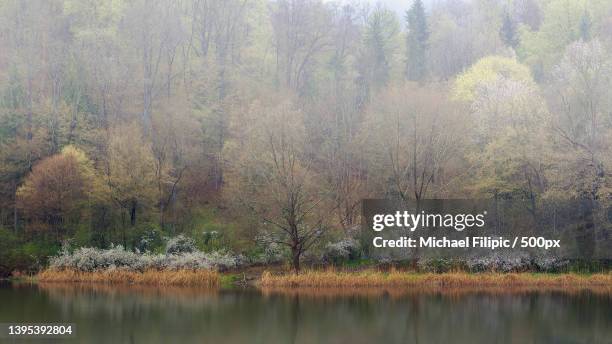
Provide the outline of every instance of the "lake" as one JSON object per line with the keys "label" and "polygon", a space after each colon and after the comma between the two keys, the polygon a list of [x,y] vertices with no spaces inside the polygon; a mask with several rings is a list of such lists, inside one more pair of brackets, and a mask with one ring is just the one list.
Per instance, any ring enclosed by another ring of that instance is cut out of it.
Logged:
{"label": "lake", "polygon": [[[160,289],[136,286],[80,285],[49,284],[37,285],[4,283],[0,284],[0,323],[15,322],[63,322],[76,324],[77,338],[63,341],[78,343],[368,343],[612,343],[612,295],[609,291],[558,291],[446,290],[434,291],[362,290],[357,293],[340,290],[228,290],[212,291],[203,289],[175,288]],[[59,342],[43,339],[19,339],[15,343]],[[12,342],[1,338],[0,342]]]}

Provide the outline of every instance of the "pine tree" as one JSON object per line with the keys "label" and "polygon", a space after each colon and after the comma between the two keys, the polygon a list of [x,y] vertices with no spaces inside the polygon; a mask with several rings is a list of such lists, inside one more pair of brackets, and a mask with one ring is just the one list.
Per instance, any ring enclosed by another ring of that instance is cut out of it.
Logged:
{"label": "pine tree", "polygon": [[363,82],[369,87],[379,88],[385,86],[389,79],[390,62],[393,54],[393,44],[394,38],[399,30],[399,25],[393,12],[379,5],[373,12],[368,20],[365,34],[364,45],[358,64],[359,72]]}
{"label": "pine tree", "polygon": [[588,12],[587,13],[586,9],[581,18],[580,23],[580,36],[583,41],[589,41],[591,38],[591,31],[592,23],[591,18]]}
{"label": "pine tree", "polygon": [[415,81],[423,81],[427,74],[426,57],[428,45],[429,34],[425,10],[421,0],[416,0],[406,14],[406,19],[408,31],[406,39],[406,78]]}
{"label": "pine tree", "polygon": [[511,17],[508,11],[506,11],[504,16],[502,25],[500,31],[500,36],[505,45],[509,47],[515,48],[519,45],[518,33],[517,35],[516,25],[514,21]]}

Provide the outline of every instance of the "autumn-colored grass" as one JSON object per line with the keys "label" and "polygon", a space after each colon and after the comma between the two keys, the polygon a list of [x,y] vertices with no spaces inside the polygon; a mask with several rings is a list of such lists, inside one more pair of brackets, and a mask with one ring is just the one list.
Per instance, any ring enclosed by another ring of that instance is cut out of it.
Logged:
{"label": "autumn-colored grass", "polygon": [[150,270],[142,272],[136,272],[117,269],[111,270],[104,270],[92,272],[84,272],[73,270],[60,270],[48,269],[41,272],[36,276],[36,280],[42,282],[68,282],[91,283],[134,284],[138,284],[162,286],[195,286],[218,287],[220,279],[218,271],[208,270]]}
{"label": "autumn-colored grass", "polygon": [[470,273],[458,272],[437,274],[431,273],[418,273],[393,270],[386,272],[370,270],[355,272],[348,272],[329,270],[321,271],[310,270],[295,274],[273,274],[267,271],[262,274],[261,281],[261,287],[299,287],[322,288],[353,288],[376,287],[516,287],[563,287],[567,286],[578,287],[601,286],[608,287],[612,286],[612,273],[607,273],[587,275],[571,274],[506,273]]}

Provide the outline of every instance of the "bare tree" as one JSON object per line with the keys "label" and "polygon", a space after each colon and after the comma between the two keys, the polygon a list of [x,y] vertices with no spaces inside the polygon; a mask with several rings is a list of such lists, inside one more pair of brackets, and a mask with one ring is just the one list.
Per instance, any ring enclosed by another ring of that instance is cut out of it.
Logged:
{"label": "bare tree", "polygon": [[403,87],[393,88],[382,94],[374,100],[365,123],[363,133],[370,160],[369,173],[378,180],[377,184],[381,190],[386,190],[386,195],[399,198],[404,201],[413,199],[418,201],[432,195],[443,196],[445,184],[450,178],[446,174],[448,165],[458,154],[459,143],[461,139],[462,125],[451,105],[432,88],[415,88],[408,85]]}
{"label": "bare tree", "polygon": [[276,70],[279,86],[290,88],[299,92],[303,92],[314,64],[319,54],[330,45],[330,35],[332,24],[330,13],[320,0],[281,0],[276,3],[272,12],[271,18],[274,31],[274,42],[276,53]]}
{"label": "bare tree", "polygon": [[329,196],[321,182],[312,161],[304,152],[305,133],[300,118],[302,114],[287,103],[273,107],[255,110],[250,114],[259,118],[258,123],[248,131],[244,146],[235,148],[236,160],[239,164],[236,168],[239,173],[237,194],[233,195],[260,219],[270,231],[273,242],[287,246],[291,251],[292,266],[296,273],[300,270],[301,257],[315,244],[328,228],[328,222],[333,213],[333,206],[329,201]]}

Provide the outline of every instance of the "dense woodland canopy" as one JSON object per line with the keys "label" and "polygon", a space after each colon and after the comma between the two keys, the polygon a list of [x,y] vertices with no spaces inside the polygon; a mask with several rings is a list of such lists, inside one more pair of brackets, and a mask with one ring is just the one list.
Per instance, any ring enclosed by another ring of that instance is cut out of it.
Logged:
{"label": "dense woodland canopy", "polygon": [[226,248],[244,252],[261,249],[271,242],[287,246],[294,261],[322,242],[350,234],[358,222],[359,202],[362,198],[397,198],[406,200],[436,198],[497,197],[542,200],[556,198],[609,200],[612,162],[612,2],[603,0],[445,0],[432,3],[406,0],[409,10],[401,16],[379,4],[307,0],[0,0],[0,265],[37,264],[58,250],[62,241],[70,240],[74,245],[108,247],[113,243],[140,250],[154,249],[161,237],[184,233],[193,237],[202,248]]}

